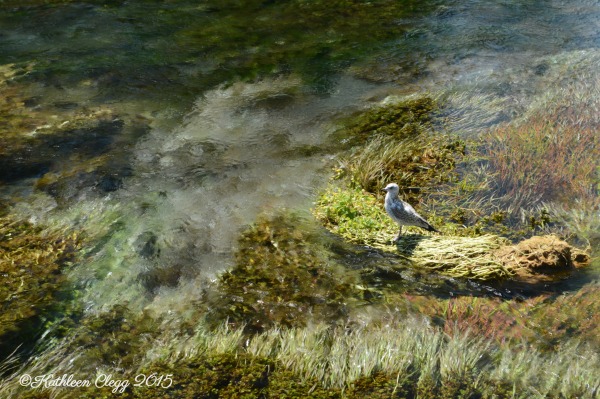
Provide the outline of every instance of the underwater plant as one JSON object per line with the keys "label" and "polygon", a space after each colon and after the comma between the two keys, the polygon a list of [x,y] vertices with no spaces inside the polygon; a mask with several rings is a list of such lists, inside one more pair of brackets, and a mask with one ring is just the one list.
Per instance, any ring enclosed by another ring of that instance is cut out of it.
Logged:
{"label": "underwater plant", "polygon": [[0,220],[0,274],[3,278],[0,288],[0,294],[2,309],[0,313],[0,354],[6,355],[22,344],[31,344],[46,319],[52,319],[52,312],[58,312],[62,301],[65,301],[68,284],[65,272],[76,258],[82,241],[78,232],[61,230],[57,231],[9,216],[2,216]]}
{"label": "underwater plant", "polygon": [[217,325],[226,320],[233,326],[242,327],[249,332],[259,332],[276,325],[291,327],[302,327],[313,317],[335,320],[347,314],[348,301],[360,295],[353,287],[352,277],[342,275],[342,270],[326,257],[314,238],[297,226],[301,224],[300,218],[280,216],[270,219],[262,219],[245,231],[238,242],[239,248],[235,256],[235,266],[219,277],[215,288],[216,293],[207,293],[208,319]]}
{"label": "underwater plant", "polygon": [[595,129],[561,123],[551,120],[545,115],[531,118],[516,125],[503,125],[494,130],[484,139],[486,148],[482,149],[488,158],[493,181],[491,188],[495,194],[500,197],[506,208],[518,212],[523,208],[530,209],[539,204],[552,202],[563,203],[572,203],[575,199],[586,200],[599,196],[598,185],[600,178],[596,164],[600,154],[600,140]]}

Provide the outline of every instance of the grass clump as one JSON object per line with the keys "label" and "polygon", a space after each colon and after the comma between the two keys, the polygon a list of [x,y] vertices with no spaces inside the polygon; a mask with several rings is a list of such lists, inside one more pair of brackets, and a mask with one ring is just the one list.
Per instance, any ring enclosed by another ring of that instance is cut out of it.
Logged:
{"label": "grass clump", "polygon": [[342,158],[338,177],[346,177],[351,185],[375,194],[390,181],[397,182],[401,188],[405,197],[410,201],[415,202],[432,187],[453,178],[452,172],[456,163],[465,153],[465,143],[451,136],[440,134],[433,134],[432,129],[433,116],[436,109],[435,101],[428,97],[402,101],[371,109],[357,116],[341,132],[349,143],[355,146]]}
{"label": "grass clump", "polygon": [[389,137],[380,136],[373,139],[362,148],[341,161],[343,171],[347,172],[353,185],[360,187],[371,193],[379,192],[388,182],[396,182],[401,188],[403,197],[408,201],[414,203],[434,187],[453,179],[454,175],[453,171],[458,158],[464,154],[465,146],[463,142],[454,139],[446,135],[424,135],[418,138],[409,137],[401,140]]}
{"label": "grass clump", "polygon": [[260,220],[243,234],[239,241],[239,248],[235,256],[235,266],[220,277],[217,283],[216,294],[207,298],[210,319],[219,324],[226,320],[234,326],[243,326],[250,332],[257,332],[274,325],[296,327],[305,325],[309,317],[319,314],[322,318],[334,320],[347,313],[347,300],[353,297],[353,287],[351,278],[343,276],[319,249],[318,241],[308,233],[297,227],[301,224],[299,218],[279,216],[269,220]]}

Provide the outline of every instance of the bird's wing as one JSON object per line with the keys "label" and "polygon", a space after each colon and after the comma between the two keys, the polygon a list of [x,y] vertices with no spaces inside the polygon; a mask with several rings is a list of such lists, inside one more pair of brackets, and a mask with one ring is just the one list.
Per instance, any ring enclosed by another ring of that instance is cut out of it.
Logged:
{"label": "bird's wing", "polygon": [[398,202],[394,202],[390,208],[391,212],[399,219],[407,222],[407,224],[411,223],[417,226],[421,227],[426,228],[430,227],[429,223],[422,217],[418,214],[410,204],[403,201]]}
{"label": "bird's wing", "polygon": [[409,204],[398,201],[393,201],[389,206],[390,213],[396,218],[401,220],[405,220],[408,218],[407,215],[407,211],[410,212],[412,208]]}

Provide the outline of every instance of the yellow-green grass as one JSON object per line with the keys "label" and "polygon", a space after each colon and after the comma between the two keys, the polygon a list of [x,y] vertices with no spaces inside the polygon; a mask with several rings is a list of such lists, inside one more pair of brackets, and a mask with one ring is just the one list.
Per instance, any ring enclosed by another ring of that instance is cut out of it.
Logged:
{"label": "yellow-green grass", "polygon": [[[600,388],[596,375],[600,362],[600,356],[593,348],[571,341],[544,355],[527,345],[510,349],[473,334],[454,331],[448,334],[416,317],[389,317],[363,324],[333,326],[320,324],[307,327],[287,329],[273,328],[252,337],[245,336],[241,329],[209,329],[201,320],[196,323],[192,334],[183,339],[177,328],[166,328],[165,333],[146,337],[144,344],[145,358],[124,368],[117,364],[104,364],[85,377],[93,379],[102,372],[133,379],[138,374],[171,374],[174,382],[169,388],[155,387],[131,387],[118,396],[126,399],[175,397],[184,399],[202,397],[243,398],[277,397],[300,398],[353,398],[418,397],[439,398],[462,397],[501,398],[556,398],[563,397],[594,398]],[[53,388],[34,390],[18,386],[18,374],[14,374],[0,388],[0,394],[10,397],[43,398],[59,396],[65,398],[93,398],[112,397],[111,388],[96,387],[73,389]],[[81,373],[83,369],[74,369],[68,360],[82,356],[81,351],[67,354],[58,367],[55,363],[51,370],[37,369],[34,361],[27,372]],[[136,317],[130,313],[131,323],[135,323]],[[115,334],[127,333],[116,329]]]}

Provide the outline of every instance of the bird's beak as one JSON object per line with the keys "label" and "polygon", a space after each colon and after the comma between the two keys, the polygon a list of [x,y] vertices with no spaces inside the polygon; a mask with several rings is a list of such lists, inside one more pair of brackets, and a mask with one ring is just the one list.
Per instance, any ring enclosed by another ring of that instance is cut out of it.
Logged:
{"label": "bird's beak", "polygon": [[386,188],[382,188],[381,191],[387,192],[387,189]]}

